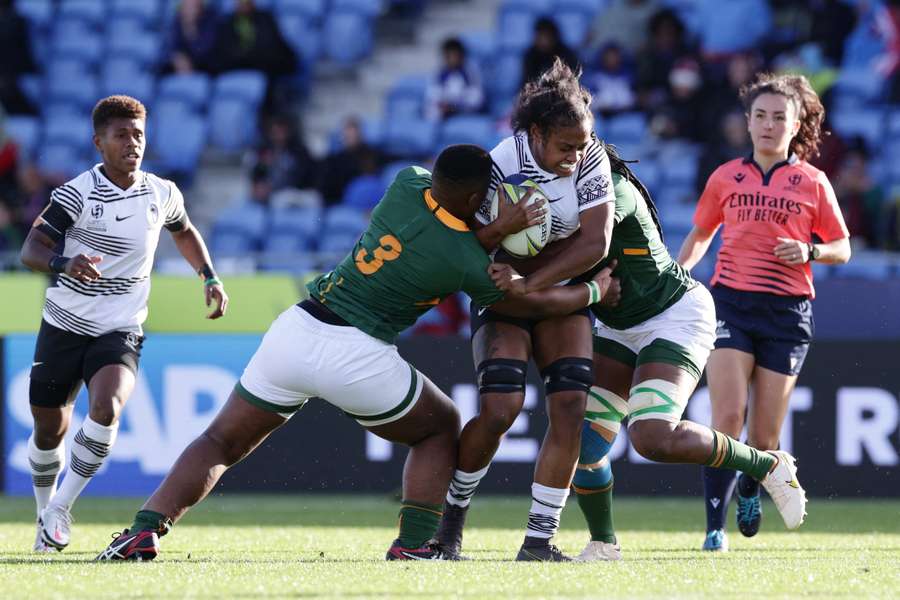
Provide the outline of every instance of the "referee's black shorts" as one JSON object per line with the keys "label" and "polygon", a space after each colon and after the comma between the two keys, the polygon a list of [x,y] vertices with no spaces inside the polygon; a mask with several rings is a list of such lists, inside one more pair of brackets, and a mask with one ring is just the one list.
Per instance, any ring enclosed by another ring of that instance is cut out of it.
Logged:
{"label": "referee's black shorts", "polygon": [[89,384],[91,379],[102,367],[113,364],[122,364],[136,374],[144,337],[132,332],[115,331],[96,337],[80,335],[55,327],[42,320],[39,332],[31,371],[29,395],[31,405],[56,409],[73,401],[82,382]]}

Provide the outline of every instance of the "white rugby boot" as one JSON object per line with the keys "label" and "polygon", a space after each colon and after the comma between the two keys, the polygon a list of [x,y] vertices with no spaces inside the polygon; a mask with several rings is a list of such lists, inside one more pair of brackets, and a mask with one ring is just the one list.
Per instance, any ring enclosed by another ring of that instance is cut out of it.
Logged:
{"label": "white rugby boot", "polygon": [[60,551],[66,547],[69,543],[72,517],[69,511],[66,507],[55,505],[51,503],[42,512],[39,520],[39,524],[41,528],[42,538],[45,543]]}
{"label": "white rugby boot", "polygon": [[32,550],[36,553],[53,553],[58,551],[58,549],[45,543],[42,536],[42,527],[39,521],[36,524],[36,535]]}
{"label": "white rugby boot", "polygon": [[621,546],[617,543],[616,544],[599,541],[590,541],[583,550],[574,560],[578,562],[617,561],[622,560]]}
{"label": "white rugby boot", "polygon": [[790,530],[796,529],[803,523],[806,516],[806,508],[807,500],[806,495],[797,478],[796,473],[795,458],[784,451],[768,451],[778,459],[777,464],[760,483],[768,493],[782,517],[786,526]]}

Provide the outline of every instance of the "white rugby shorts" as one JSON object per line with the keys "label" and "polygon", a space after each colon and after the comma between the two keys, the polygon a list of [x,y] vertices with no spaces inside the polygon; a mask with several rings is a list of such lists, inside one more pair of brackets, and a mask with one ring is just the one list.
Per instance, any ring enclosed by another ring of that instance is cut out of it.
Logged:
{"label": "white rugby shorts", "polygon": [[312,397],[319,397],[334,405],[366,427],[381,425],[400,419],[412,409],[421,393],[425,377],[400,356],[395,346],[373,337],[352,326],[340,326],[323,323],[296,305],[287,309],[273,322],[241,376],[237,391],[247,402],[289,418]]}

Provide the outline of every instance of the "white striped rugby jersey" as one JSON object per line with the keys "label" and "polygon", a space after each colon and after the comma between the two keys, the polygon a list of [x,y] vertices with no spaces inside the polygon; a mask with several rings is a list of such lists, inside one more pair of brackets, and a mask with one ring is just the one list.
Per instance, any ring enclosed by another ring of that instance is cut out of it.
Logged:
{"label": "white striped rugby jersey", "polygon": [[142,324],[146,318],[152,265],[162,226],[174,231],[182,230],[187,220],[182,194],[173,182],[142,171],[138,173],[135,183],[125,191],[106,178],[99,164],[52,191],[50,203],[41,216],[45,224],[40,229],[58,240],[65,239],[64,256],[73,257],[79,254],[103,257],[97,267],[102,274],[98,280],[86,283],[60,273],[56,285],[47,288],[43,317],[51,325],[78,334],[96,337],[112,331],[129,331],[142,334]]}
{"label": "white striped rugby jersey", "polygon": [[550,242],[569,237],[580,227],[579,212],[615,200],[611,178],[610,164],[603,145],[594,135],[573,175],[564,177],[543,170],[532,155],[526,134],[522,132],[504,139],[490,152],[493,163],[490,189],[476,216],[481,223],[489,223],[491,199],[498,183],[510,175],[521,173],[537,183],[550,200],[551,224]]}

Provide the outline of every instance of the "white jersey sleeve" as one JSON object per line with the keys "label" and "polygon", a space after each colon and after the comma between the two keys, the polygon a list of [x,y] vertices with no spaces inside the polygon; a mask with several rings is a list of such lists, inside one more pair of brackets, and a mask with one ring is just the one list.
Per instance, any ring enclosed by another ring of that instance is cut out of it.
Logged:
{"label": "white jersey sleeve", "polygon": [[615,197],[612,183],[610,163],[603,143],[594,137],[585,154],[575,175],[575,184],[577,195],[579,212],[589,209],[604,203],[614,201]]}
{"label": "white jersey sleeve", "polygon": [[185,208],[183,195],[174,182],[166,180],[165,182],[171,191],[168,196],[163,202],[163,209],[165,217],[164,222],[164,226],[171,231],[178,231],[182,229],[187,217]]}
{"label": "white jersey sleeve", "polygon": [[510,136],[501,141],[490,153],[493,162],[489,189],[476,215],[479,222],[486,224],[490,222],[491,199],[498,185],[507,177],[521,171],[522,166],[519,152],[520,140],[515,136]]}

